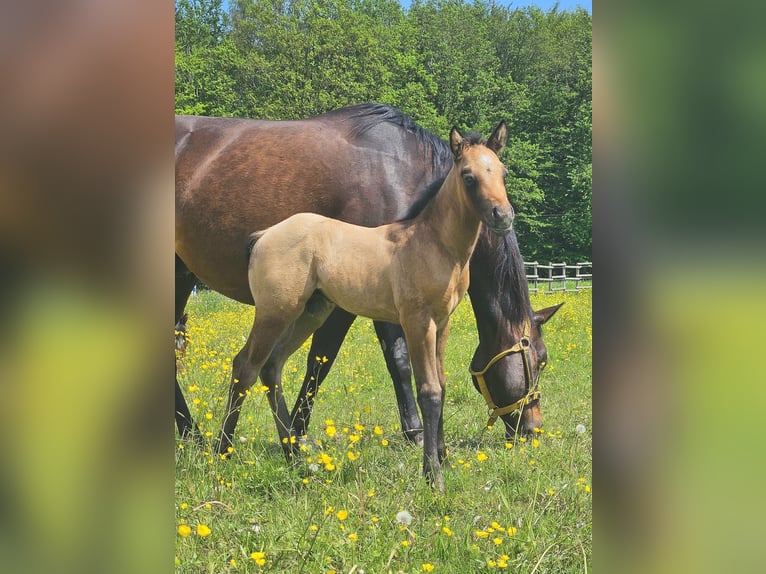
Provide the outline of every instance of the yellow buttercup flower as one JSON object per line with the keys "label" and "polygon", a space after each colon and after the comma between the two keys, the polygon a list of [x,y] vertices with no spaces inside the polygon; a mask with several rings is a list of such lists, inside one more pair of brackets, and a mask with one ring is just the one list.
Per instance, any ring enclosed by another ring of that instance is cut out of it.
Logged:
{"label": "yellow buttercup flower", "polygon": [[206,537],[210,535],[211,533],[211,529],[206,525],[202,524],[198,524],[196,528],[196,530],[197,534],[201,537]]}
{"label": "yellow buttercup flower", "polygon": [[192,530],[188,525],[184,524],[180,525],[179,524],[177,531],[179,535],[183,537],[187,537],[191,534]]}
{"label": "yellow buttercup flower", "polygon": [[427,572],[431,572],[433,571],[435,567],[433,564],[429,563],[423,563],[422,566],[422,571]]}
{"label": "yellow buttercup flower", "polygon": [[348,517],[348,512],[345,510],[340,510],[336,513],[336,518],[337,516],[338,520],[343,521],[347,519]]}
{"label": "yellow buttercup flower", "polygon": [[266,562],[266,556],[264,552],[257,551],[250,554],[251,558],[255,561],[258,566],[264,566]]}

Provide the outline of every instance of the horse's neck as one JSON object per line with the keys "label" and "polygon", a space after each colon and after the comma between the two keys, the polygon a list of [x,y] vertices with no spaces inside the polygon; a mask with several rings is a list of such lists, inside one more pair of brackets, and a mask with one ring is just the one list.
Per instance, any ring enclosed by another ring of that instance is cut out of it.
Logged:
{"label": "horse's neck", "polygon": [[481,222],[458,186],[457,176],[453,168],[448,175],[440,189],[419,216],[416,223],[421,232],[432,241],[436,237],[451,256],[463,264],[467,264],[478,238]]}

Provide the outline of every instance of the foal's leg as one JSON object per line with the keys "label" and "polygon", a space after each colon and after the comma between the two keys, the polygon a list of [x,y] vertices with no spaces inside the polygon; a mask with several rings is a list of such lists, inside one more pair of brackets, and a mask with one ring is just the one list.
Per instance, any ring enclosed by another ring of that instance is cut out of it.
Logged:
{"label": "foal's leg", "polygon": [[[268,317],[264,315],[257,316],[245,345],[232,361],[232,380],[230,386],[227,405],[218,444],[218,452],[223,455],[229,451],[241,408],[247,392],[256,381],[264,364],[269,357],[275,345],[292,322],[290,319]],[[269,394],[269,401],[276,418],[278,410],[276,390],[272,390]],[[286,408],[282,399],[283,409],[286,417]]]}
{"label": "foal's leg", "polygon": [[410,355],[401,326],[391,323],[375,321],[374,325],[394,387],[399,411],[402,430],[406,439],[418,445],[422,445],[423,441],[422,433],[423,428],[416,404],[411,381],[412,373],[410,362]]}
{"label": "foal's leg", "polygon": [[300,435],[295,432],[292,427],[292,418],[288,415],[282,392],[281,378],[284,365],[287,360],[305,341],[318,327],[322,325],[336,306],[320,293],[316,291],[306,304],[304,312],[293,324],[274,347],[270,356],[261,371],[261,377],[264,384],[269,390],[269,400],[285,454],[289,460],[296,450],[295,437]]}
{"label": "foal's leg", "polygon": [[438,437],[443,405],[443,390],[440,383],[436,357],[437,339],[437,327],[433,320],[420,318],[415,315],[402,320],[411,356],[417,391],[417,397],[424,425],[423,442],[424,453],[423,472],[436,488],[443,491],[444,485],[441,468]]}
{"label": "foal's leg", "polygon": [[336,307],[324,323],[315,331],[308,357],[305,376],[297,399],[291,414],[291,418],[296,437],[301,437],[306,435],[315,398],[319,388],[326,377],[336,358],[341,345],[351,325],[356,317],[344,310]]}

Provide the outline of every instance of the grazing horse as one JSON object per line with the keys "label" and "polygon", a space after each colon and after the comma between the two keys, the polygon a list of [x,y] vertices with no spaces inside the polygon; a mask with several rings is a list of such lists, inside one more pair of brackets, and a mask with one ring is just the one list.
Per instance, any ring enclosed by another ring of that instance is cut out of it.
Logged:
{"label": "grazing horse", "polygon": [[[219,453],[227,453],[246,392],[261,374],[283,448],[289,461],[294,453],[295,435],[282,393],[281,374],[285,361],[322,324],[336,305],[360,316],[402,325],[409,350],[416,382],[417,398],[424,423],[424,473],[440,491],[444,489],[441,466],[446,454],[443,430],[443,406],[446,384],[443,365],[450,315],[464,296],[469,284],[469,261],[484,223],[494,234],[503,235],[510,231],[514,215],[505,187],[507,171],[497,156],[507,140],[507,125],[502,121],[485,143],[475,131],[464,138],[454,127],[449,135],[454,164],[439,191],[415,218],[372,228],[363,227],[311,213],[299,213],[266,230],[251,235],[248,277],[253,300],[258,310],[248,340],[233,361],[233,376],[219,442]],[[261,373],[267,362],[271,365],[271,373]]]}
{"label": "grazing horse", "polygon": [[[310,211],[369,227],[412,217],[439,188],[453,163],[449,144],[416,124],[399,111],[381,104],[360,104],[304,120],[273,121],[187,116],[176,116],[176,321],[180,320],[191,291],[198,280],[232,299],[252,305],[244,253],[249,234],[255,229],[263,229],[299,212]],[[477,322],[479,341],[471,368],[481,368],[491,357],[517,343],[519,326],[531,316],[523,263],[513,230],[500,239],[483,228],[470,264],[471,283],[468,292]],[[355,316],[337,307],[322,327],[315,332],[300,393],[291,414],[297,437],[306,434],[314,398],[332,364]],[[375,320],[374,325],[395,390],[403,435],[416,443],[422,440],[422,427],[412,389],[410,359],[401,326]],[[525,381],[520,358],[515,354],[494,363],[483,377],[498,403],[524,395]],[[526,432],[540,425],[539,405],[535,401],[516,414],[502,417],[509,435],[519,429]],[[201,438],[176,379],[176,423],[181,436]],[[532,345],[545,349],[538,329],[532,329]],[[316,356],[329,358],[317,369]]]}

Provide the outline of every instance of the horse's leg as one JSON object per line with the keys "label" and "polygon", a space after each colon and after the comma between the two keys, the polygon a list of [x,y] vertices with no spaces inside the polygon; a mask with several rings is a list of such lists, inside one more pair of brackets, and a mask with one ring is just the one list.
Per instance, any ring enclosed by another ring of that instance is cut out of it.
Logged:
{"label": "horse's leg", "polygon": [[424,321],[416,312],[404,318],[402,323],[408,344],[417,388],[417,398],[420,408],[424,426],[423,439],[424,456],[423,469],[424,474],[437,489],[444,491],[444,486],[439,453],[438,432],[442,409],[443,390],[440,381],[436,355],[437,343],[437,327],[433,320],[429,318]]}
{"label": "horse's leg", "polygon": [[269,358],[261,370],[261,378],[264,384],[269,390],[269,400],[286,457],[290,460],[297,448],[296,437],[303,436],[295,431],[292,426],[293,419],[287,413],[283,395],[281,378],[284,365],[288,358],[297,350],[316,329],[322,325],[336,306],[319,292],[315,292],[306,304],[304,311],[300,317],[294,322],[291,329],[280,340],[275,346]]}
{"label": "horse's leg", "polygon": [[301,437],[306,435],[315,398],[319,388],[325,379],[338,354],[341,345],[348,331],[356,316],[336,307],[331,313],[325,322],[315,331],[308,357],[305,376],[297,399],[291,414],[291,418],[296,437]]}
{"label": "horse's leg", "polygon": [[[192,437],[198,444],[202,444],[202,434],[193,419],[177,378],[178,367],[176,362],[175,393],[175,421],[181,438]],[[181,319],[188,299],[197,279],[176,254],[175,261],[175,325]]]}
{"label": "horse's leg", "polygon": [[423,428],[416,404],[411,381],[412,371],[410,363],[410,356],[401,326],[391,323],[375,321],[374,325],[394,387],[398,406],[402,430],[406,439],[418,445],[422,445],[423,441],[422,434]]}
{"label": "horse's leg", "polygon": [[[223,454],[228,453],[232,443],[233,434],[237,424],[242,404],[248,391],[256,381],[264,365],[278,342],[292,323],[291,318],[268,317],[263,312],[257,316],[245,345],[235,357],[232,362],[232,379],[230,385],[227,405],[218,443],[218,453]],[[269,402],[276,417],[278,410],[278,405],[276,401],[276,389],[269,389]],[[286,417],[286,407],[284,409]]]}

